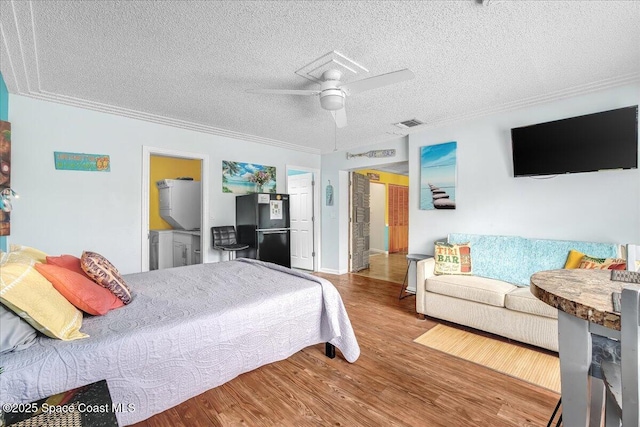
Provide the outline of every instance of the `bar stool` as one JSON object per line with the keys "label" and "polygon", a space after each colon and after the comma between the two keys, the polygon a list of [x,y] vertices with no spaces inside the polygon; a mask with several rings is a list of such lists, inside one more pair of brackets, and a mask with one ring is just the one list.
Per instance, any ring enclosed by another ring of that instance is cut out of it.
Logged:
{"label": "bar stool", "polygon": [[250,245],[237,243],[235,226],[220,226],[211,228],[212,236],[212,245],[214,249],[229,253],[229,260],[235,259],[235,251],[247,249]]}
{"label": "bar stool", "polygon": [[406,255],[407,261],[407,268],[400,293],[399,298],[400,300],[406,297],[414,294],[405,292],[408,285],[407,281],[410,268],[412,263],[418,264],[416,263],[421,260],[434,257],[432,255],[422,254],[418,254],[415,253]]}

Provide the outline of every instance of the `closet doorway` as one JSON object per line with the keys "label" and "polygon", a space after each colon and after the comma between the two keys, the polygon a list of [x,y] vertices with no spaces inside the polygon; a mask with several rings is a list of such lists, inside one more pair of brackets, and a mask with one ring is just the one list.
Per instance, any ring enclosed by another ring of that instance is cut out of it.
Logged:
{"label": "closet doorway", "polygon": [[388,184],[388,195],[387,202],[388,206],[389,226],[389,253],[407,253],[408,249],[408,240],[409,218],[408,202],[409,196],[408,186]]}

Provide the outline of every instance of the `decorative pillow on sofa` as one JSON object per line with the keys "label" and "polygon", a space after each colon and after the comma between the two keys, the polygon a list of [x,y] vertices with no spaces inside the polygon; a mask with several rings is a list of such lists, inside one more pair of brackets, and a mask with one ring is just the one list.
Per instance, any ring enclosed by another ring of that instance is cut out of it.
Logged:
{"label": "decorative pillow on sofa", "polygon": [[597,258],[586,255],[582,259],[579,268],[584,269],[616,270],[626,270],[626,260],[619,258]]}
{"label": "decorative pillow on sofa", "polygon": [[73,340],[88,337],[80,331],[83,315],[70,303],[31,265],[16,263],[6,263],[0,267],[0,302],[30,324],[39,331],[50,337],[65,340]]}
{"label": "decorative pillow on sofa", "polygon": [[458,275],[472,275],[471,256],[471,248],[469,243],[451,244],[443,242],[436,242],[434,255],[435,261],[434,273],[437,275],[453,274]]}
{"label": "decorative pillow on sofa", "polygon": [[93,315],[101,315],[105,314],[112,309],[124,306],[123,302],[107,289],[97,284],[86,276],[65,268],[54,265],[39,263],[35,265],[36,270],[44,276],[54,287],[59,292],[71,303],[80,310]]}
{"label": "decorative pillow on sofa", "polygon": [[570,250],[565,263],[564,268],[565,269],[575,269],[579,268],[582,260],[585,255],[585,254],[574,249]]}
{"label": "decorative pillow on sofa", "polygon": [[46,264],[58,266],[72,271],[77,273],[91,280],[92,280],[84,271],[81,266],[81,259],[75,256],[71,255],[62,255],[58,256],[46,256]]}
{"label": "decorative pillow on sofa", "polygon": [[120,275],[117,269],[105,258],[99,254],[89,251],[84,251],[81,258],[81,265],[86,274],[95,282],[111,291],[116,296],[123,301],[124,304],[129,304],[131,301],[131,293],[128,287]]}
{"label": "decorative pillow on sofa", "polygon": [[0,305],[0,354],[13,351],[23,350],[31,346],[35,341],[37,337],[37,333],[35,329],[25,321],[1,304]]}

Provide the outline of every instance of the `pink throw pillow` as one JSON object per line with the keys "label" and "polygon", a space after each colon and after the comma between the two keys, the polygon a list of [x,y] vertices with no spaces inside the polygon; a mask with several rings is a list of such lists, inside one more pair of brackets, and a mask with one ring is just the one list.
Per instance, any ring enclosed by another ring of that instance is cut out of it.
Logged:
{"label": "pink throw pillow", "polygon": [[61,294],[72,304],[79,309],[87,313],[94,315],[101,315],[105,314],[112,309],[124,306],[123,302],[108,290],[95,283],[90,279],[69,269],[55,265],[38,263],[35,266],[36,270],[50,282],[57,291]]}
{"label": "pink throw pillow", "polygon": [[84,271],[81,266],[81,260],[77,257],[72,255],[68,255],[64,255],[56,256],[46,256],[46,262],[47,264],[59,266],[78,273],[91,280],[91,279]]}

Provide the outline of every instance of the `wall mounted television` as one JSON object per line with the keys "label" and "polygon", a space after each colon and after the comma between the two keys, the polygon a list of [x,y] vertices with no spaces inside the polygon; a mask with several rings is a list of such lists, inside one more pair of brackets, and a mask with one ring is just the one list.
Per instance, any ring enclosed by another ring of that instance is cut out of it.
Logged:
{"label": "wall mounted television", "polygon": [[596,171],[610,169],[636,169],[638,165],[638,105],[628,107],[511,129],[514,177],[548,175]]}

